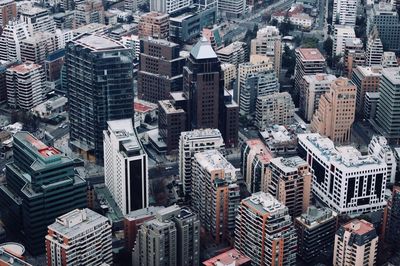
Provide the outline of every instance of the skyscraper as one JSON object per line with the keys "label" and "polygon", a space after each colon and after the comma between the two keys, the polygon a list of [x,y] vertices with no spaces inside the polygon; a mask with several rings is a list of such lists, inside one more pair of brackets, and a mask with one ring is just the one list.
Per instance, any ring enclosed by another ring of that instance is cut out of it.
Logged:
{"label": "skyscraper", "polygon": [[17,15],[16,2],[13,0],[4,0],[0,1],[0,25],[3,30],[10,20],[12,20],[17,17]]}
{"label": "skyscraper", "polygon": [[14,135],[13,151],[14,162],[6,166],[6,177],[7,183],[0,186],[0,203],[2,208],[3,220],[7,229],[14,230],[20,233],[27,249],[33,255],[37,255],[43,253],[45,248],[44,241],[48,225],[54,222],[55,218],[63,214],[76,208],[82,208],[86,207],[86,183],[83,178],[79,173],[75,171],[74,161],[64,155],[58,150],[52,147],[46,145],[29,133],[25,132],[19,132]]}
{"label": "skyscraper", "polygon": [[396,157],[395,159],[394,153],[392,149],[388,143],[386,138],[382,136],[380,136],[374,135],[371,140],[368,146],[368,154],[369,154],[378,158],[383,161],[387,164],[387,179],[386,184],[393,184],[395,183],[395,179],[397,166]]}
{"label": "skyscraper", "polygon": [[169,35],[169,16],[170,15],[156,12],[151,12],[140,16],[140,20],[138,24],[138,33],[139,37],[143,38],[144,37],[151,37],[157,39],[166,39]]}
{"label": "skyscraper", "polygon": [[0,60],[8,61],[12,61],[21,60],[21,53],[20,44],[22,40],[27,39],[30,35],[27,24],[21,21],[15,20],[11,20],[7,25],[3,27],[3,31],[0,37]]}
{"label": "skyscraper", "polygon": [[388,200],[388,204],[386,208],[385,215],[386,225],[385,240],[386,242],[399,245],[400,243],[400,187],[396,186],[393,189],[392,193],[392,197]]}
{"label": "skyscraper", "polygon": [[227,17],[239,18],[245,11],[246,5],[246,0],[220,0],[216,2],[218,6],[218,11],[225,15]]}
{"label": "skyscraper", "polygon": [[35,6],[30,2],[22,4],[18,9],[18,12],[20,16],[20,20],[26,23],[28,27],[29,32],[31,36],[35,33],[40,32],[48,32],[55,33],[56,27],[54,20],[50,17],[49,12],[47,9]]}
{"label": "skyscraper", "polygon": [[103,132],[107,127],[107,121],[129,118],[133,118],[133,91],[132,54],[130,50],[119,43],[106,37],[87,34],[84,34],[67,45],[65,58],[66,78],[70,110],[70,144],[80,152],[86,158],[101,162],[103,158]]}
{"label": "skyscraper", "polygon": [[133,126],[132,119],[123,119],[121,120],[107,121],[108,129],[104,131],[104,163],[105,183],[118,206],[124,215],[135,210],[147,207],[149,203],[148,176],[148,165],[147,156],[141,143]]}
{"label": "skyscraper", "polygon": [[381,65],[381,61],[383,54],[383,47],[382,42],[379,36],[379,33],[377,27],[373,27],[373,28],[369,34],[366,49],[366,56],[365,54],[366,61],[366,65],[368,66],[377,65]]}

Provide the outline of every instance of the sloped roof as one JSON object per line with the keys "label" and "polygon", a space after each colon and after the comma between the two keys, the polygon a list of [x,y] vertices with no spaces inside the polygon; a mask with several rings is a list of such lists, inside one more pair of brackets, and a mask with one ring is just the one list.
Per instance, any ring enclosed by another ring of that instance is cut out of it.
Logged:
{"label": "sloped roof", "polygon": [[193,47],[191,51],[191,55],[196,59],[202,59],[213,58],[217,58],[217,56],[211,45],[207,39],[206,37],[202,37],[200,41]]}

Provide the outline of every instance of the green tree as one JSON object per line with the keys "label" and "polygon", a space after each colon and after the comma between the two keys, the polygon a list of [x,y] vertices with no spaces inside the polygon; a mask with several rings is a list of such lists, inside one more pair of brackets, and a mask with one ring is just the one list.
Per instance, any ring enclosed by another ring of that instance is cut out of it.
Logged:
{"label": "green tree", "polygon": [[307,48],[317,48],[318,46],[319,40],[317,38],[313,37],[308,37],[304,39],[302,47]]}
{"label": "green tree", "polygon": [[282,55],[282,67],[287,69],[287,71],[286,75],[289,76],[293,75],[296,62],[295,51],[291,49],[287,46],[285,46],[284,49],[284,51]]}
{"label": "green tree", "polygon": [[280,23],[279,28],[279,30],[282,36],[286,36],[290,34],[288,33],[295,28],[294,27],[290,20],[289,20],[288,16],[285,16],[284,20]]}

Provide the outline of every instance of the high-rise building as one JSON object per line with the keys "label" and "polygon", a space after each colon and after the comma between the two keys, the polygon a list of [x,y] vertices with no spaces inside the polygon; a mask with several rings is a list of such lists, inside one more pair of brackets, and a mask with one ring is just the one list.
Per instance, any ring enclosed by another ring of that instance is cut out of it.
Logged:
{"label": "high-rise building", "polygon": [[356,37],[355,33],[354,26],[346,25],[335,25],[334,29],[333,40],[333,56],[337,56],[341,55],[343,56],[345,52],[345,49],[346,41],[352,39]]}
{"label": "high-rise building", "polygon": [[347,78],[339,78],[331,83],[330,91],[324,94],[320,99],[318,109],[315,113],[311,122],[311,129],[313,132],[317,132],[330,138],[335,142],[340,143],[347,142],[350,138],[350,133],[351,127],[354,121],[356,101],[356,87],[350,83]]}
{"label": "high-rise building", "polygon": [[378,92],[368,92],[365,94],[364,111],[364,119],[371,120],[373,121],[375,119],[378,102],[380,97],[380,93]]}
{"label": "high-rise building", "polygon": [[199,265],[200,247],[200,223],[197,216],[187,208],[181,208],[176,205],[164,208],[157,211],[154,219],[146,221],[142,224],[137,234],[136,243],[133,252],[133,265],[142,266],[158,266],[167,265],[171,266],[186,265]]}
{"label": "high-rise building", "polygon": [[396,186],[393,189],[391,198],[388,201],[387,208],[386,206],[384,219],[385,225],[385,240],[386,242],[399,245],[400,243],[400,187]]}
{"label": "high-rise building", "polygon": [[361,39],[359,38],[352,38],[346,40],[345,45],[344,58],[345,72],[346,76],[350,79],[352,75],[353,70],[358,66],[364,66],[365,64],[365,54],[364,45]]}
{"label": "high-rise building", "polygon": [[335,242],[333,260],[333,266],[352,265],[365,265],[372,266],[376,264],[378,245],[378,236],[374,227],[372,224],[364,220],[359,220],[355,219],[339,228],[335,236]]}
{"label": "high-rise building", "polygon": [[152,102],[156,102],[160,100],[168,100],[170,92],[182,90],[182,79],[183,67],[185,63],[185,59],[179,55],[180,50],[179,45],[165,40],[148,39],[148,40],[141,40],[141,46],[140,61],[138,74],[138,97],[141,99]]}
{"label": "high-rise building", "polygon": [[183,10],[187,8],[193,4],[193,0],[150,0],[150,11],[158,12],[160,13],[173,14]]}
{"label": "high-rise building", "polygon": [[231,17],[236,18],[240,17],[245,12],[246,6],[246,0],[218,0],[217,2],[216,0],[218,7],[218,11],[227,17]]}
{"label": "high-rise building", "polygon": [[151,12],[140,16],[140,20],[138,26],[138,34],[140,38],[147,37],[151,37],[157,39],[166,39],[169,35],[169,15],[167,14],[159,13],[155,12]]}
{"label": "high-rise building", "polygon": [[362,155],[358,150],[351,146],[335,146],[332,140],[315,133],[298,134],[298,150],[301,157],[306,160],[313,170],[313,181],[312,189],[314,197],[332,209],[339,214],[350,214],[370,212],[382,209],[386,204],[384,197],[384,193],[386,185],[387,166],[385,162],[371,155]]}
{"label": "high-rise building", "polygon": [[400,139],[400,124],[397,123],[397,118],[400,114],[400,110],[398,107],[400,104],[400,67],[396,67],[394,68],[386,68],[382,70],[382,75],[380,81],[379,87],[380,97],[378,103],[375,120],[374,120],[376,125],[375,127],[378,132],[388,139],[389,142],[398,142]]}
{"label": "high-rise building", "polygon": [[12,62],[17,60],[21,61],[21,48],[20,50],[21,41],[31,36],[28,30],[27,24],[21,21],[15,20],[10,20],[9,22],[3,29],[2,35],[0,37],[0,60]]}
{"label": "high-rise building", "polygon": [[27,262],[17,254],[11,250],[3,246],[0,246],[0,265],[5,266],[17,266],[15,265],[22,266],[33,266],[33,265]]}
{"label": "high-rise building", "polygon": [[275,197],[278,201],[284,204],[289,210],[289,214],[293,217],[299,216],[306,211],[310,204],[311,198],[311,186],[312,176],[310,167],[307,162],[297,156],[284,158],[280,157],[271,159],[269,166],[266,172],[265,185],[264,185],[268,193]]}
{"label": "high-rise building", "polygon": [[77,4],[76,3],[74,14],[74,28],[78,28],[92,23],[97,23],[104,24],[105,22],[104,5],[103,7],[102,1],[98,0],[84,0]]}
{"label": "high-rise building", "polygon": [[395,52],[391,52],[385,51],[387,52],[384,52],[382,57],[382,61],[381,63],[383,68],[391,67],[395,67],[399,66]]}
{"label": "high-rise building", "polygon": [[70,144],[81,152],[88,159],[102,161],[103,155],[103,132],[107,127],[107,121],[129,118],[133,118],[133,91],[132,54],[130,49],[126,48],[121,44],[106,37],[88,34],[84,34],[67,44],[65,60],[66,79],[70,109]]}
{"label": "high-rise building", "polygon": [[224,83],[224,89],[229,91],[234,89],[234,84],[237,78],[237,68],[235,65],[227,63],[223,63],[222,65],[221,63],[221,70],[223,75]]}
{"label": "high-rise building", "polygon": [[188,196],[190,196],[192,189],[192,164],[194,157],[194,153],[205,151],[205,150],[216,149],[223,152],[225,147],[223,137],[218,129],[195,129],[197,130],[183,132],[181,133],[179,143],[179,175],[183,184],[184,192]]}
{"label": "high-rise building", "polygon": [[236,67],[240,64],[243,63],[248,62],[249,58],[249,51],[247,44],[243,42],[236,41],[216,51],[216,53],[218,57],[222,63],[229,63],[235,65]]}
{"label": "high-rise building", "polygon": [[321,254],[321,250],[330,250],[333,246],[335,234],[337,229],[338,217],[335,212],[328,208],[317,208],[313,206],[310,206],[305,213],[298,217],[294,220],[297,233],[297,246],[298,250],[297,253],[305,262],[309,263],[315,261]]}
{"label": "high-rise building", "polygon": [[266,27],[259,29],[257,32],[256,38],[251,40],[251,54],[255,54],[267,56],[272,58],[274,63],[274,68],[276,76],[278,77],[280,76],[282,53],[282,41],[281,43],[282,38],[277,27],[273,26],[266,26]]}
{"label": "high-rise building", "polygon": [[383,47],[382,42],[379,36],[379,33],[376,27],[374,27],[369,34],[366,49],[365,62],[367,66],[380,65],[381,65],[381,62],[383,54]]}
{"label": "high-rise building", "polygon": [[4,28],[8,23],[10,21],[17,17],[17,13],[16,2],[13,0],[4,0],[0,1],[0,25],[3,30]]}
{"label": "high-rise building", "polygon": [[79,265],[91,263],[93,265],[112,264],[113,259],[112,254],[112,234],[110,222],[107,218],[87,208],[82,210],[76,209],[56,218],[55,222],[48,226],[48,233],[45,238],[47,261],[47,266],[66,265]]}
{"label": "high-rise building", "polygon": [[20,42],[21,59],[23,62],[28,61],[33,62],[37,64],[41,64],[41,66],[49,55],[62,48],[59,44],[58,39],[56,35],[49,32],[39,32],[30,37],[25,39]]}
{"label": "high-rise building", "polygon": [[386,184],[394,184],[395,182],[396,171],[397,167],[397,163],[395,158],[394,153],[390,146],[389,146],[385,137],[381,136],[374,135],[371,140],[368,146],[368,154],[376,157],[383,161],[387,164],[387,179]]}
{"label": "high-rise building", "polygon": [[355,27],[357,14],[358,0],[334,0],[333,5],[333,9],[332,24],[348,25],[351,26]]}
{"label": "high-rise building", "polygon": [[54,34],[56,29],[55,22],[50,16],[48,10],[40,7],[35,6],[30,2],[22,4],[18,9],[18,12],[20,16],[20,20],[27,24],[29,32],[31,36],[35,33],[40,32],[49,32]]}
{"label": "high-rise building", "polygon": [[232,164],[228,162],[218,150],[207,150],[195,154],[192,166],[193,179],[192,180],[192,200],[191,204],[193,209],[198,215],[202,225],[215,241],[217,244],[225,240],[230,240],[233,235],[233,231],[235,227],[235,219],[237,207],[239,205],[240,195],[239,196],[240,189],[237,183],[239,169],[234,168]]}
{"label": "high-rise building", "polygon": [[27,62],[10,67],[7,70],[6,75],[6,79],[7,95],[8,105],[13,108],[18,108],[23,110],[28,111],[39,104],[43,102],[45,97],[44,89],[45,81],[45,77],[43,69],[41,65],[38,65],[31,62]]}
{"label": "high-rise building", "polygon": [[66,156],[60,151],[54,148],[46,145],[29,133],[25,132],[19,132],[13,135],[13,150],[14,162],[6,165],[6,179],[7,183],[0,186],[0,202],[2,209],[3,221],[6,225],[6,228],[20,233],[21,237],[24,241],[26,247],[30,254],[35,255],[43,253],[45,249],[44,240],[48,225],[54,222],[55,218],[63,214],[76,208],[85,208],[87,203],[86,196],[86,183],[83,178],[75,168],[74,161]]}
{"label": "high-rise building", "polygon": [[135,210],[147,207],[149,203],[148,176],[148,166],[147,155],[134,129],[132,119],[123,119],[121,120],[107,121],[108,129],[104,131],[104,176],[106,186],[110,192],[121,211],[124,215]]}
{"label": "high-rise building", "polygon": [[305,75],[303,77],[302,85],[300,89],[300,97],[299,101],[300,111],[306,121],[311,121],[314,113],[318,108],[320,99],[322,95],[329,91],[331,83],[337,79],[335,75],[329,74],[319,73],[321,74]]}
{"label": "high-rise building", "polygon": [[235,247],[238,251],[247,256],[252,260],[253,265],[283,265],[287,266],[296,265],[296,243],[297,239],[295,229],[294,230],[292,219],[289,214],[288,208],[270,194],[262,192],[258,192],[241,201],[236,221],[235,234]]}

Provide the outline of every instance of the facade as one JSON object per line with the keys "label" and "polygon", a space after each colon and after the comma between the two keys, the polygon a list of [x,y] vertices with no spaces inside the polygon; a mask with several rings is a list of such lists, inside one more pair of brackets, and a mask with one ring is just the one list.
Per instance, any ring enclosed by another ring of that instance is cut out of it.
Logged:
{"label": "facade", "polygon": [[45,96],[44,89],[44,85],[45,78],[42,66],[35,64],[31,62],[25,62],[25,63],[13,66],[7,69],[6,76],[7,97],[8,105],[13,108],[18,108],[26,111],[30,110],[44,101]]}
{"label": "facade", "polygon": [[365,64],[365,52],[364,45],[361,39],[359,38],[350,38],[352,39],[347,39],[345,43],[344,59],[345,69],[345,73],[349,79],[351,78],[353,70],[358,66],[364,66]]}
{"label": "facade", "polygon": [[378,92],[368,92],[365,94],[364,113],[364,118],[368,120],[372,120],[373,121],[375,119],[378,102],[380,97],[380,93]]}
{"label": "facade", "polygon": [[85,0],[80,2],[80,3],[76,5],[74,13],[74,28],[77,28],[93,23],[105,24],[105,18],[104,7],[102,3],[102,1],[96,0],[91,1],[87,0]]}
{"label": "facade", "polygon": [[54,222],[55,218],[63,214],[76,208],[85,208],[87,203],[86,196],[86,183],[83,178],[75,169],[74,161],[64,155],[58,150],[53,147],[47,146],[28,132],[21,132],[14,134],[13,152],[14,162],[6,166],[6,177],[7,185],[0,185],[0,202],[2,209],[3,221],[8,229],[21,233],[22,238],[28,251],[33,255],[37,255],[43,253],[45,249],[44,240],[48,225]]}
{"label": "facade", "polygon": [[236,67],[240,64],[243,63],[248,62],[249,58],[249,50],[246,43],[242,42],[236,41],[216,51],[216,53],[219,59],[222,63],[229,63],[235,65]]}
{"label": "facade", "polygon": [[75,265],[91,263],[93,265],[100,265],[103,263],[111,264],[113,260],[112,255],[112,235],[111,226],[107,218],[87,208],[82,210],[76,209],[56,218],[55,222],[48,226],[48,233],[45,238],[46,246],[47,266],[64,265]]}
{"label": "facade", "polygon": [[333,40],[333,55],[339,56],[340,55],[344,55],[345,53],[345,49],[346,41],[350,39],[352,39],[356,37],[355,35],[354,26],[344,25],[335,25],[334,29]]}
{"label": "facade", "polygon": [[392,197],[388,200],[388,204],[385,211],[386,228],[385,237],[385,241],[389,243],[396,244],[398,245],[400,241],[400,187],[396,186],[393,189],[392,193]]}
{"label": "facade", "polygon": [[394,153],[390,146],[389,146],[385,137],[381,136],[374,135],[371,140],[368,146],[368,154],[369,154],[376,157],[385,162],[386,162],[387,166],[387,179],[386,184],[394,184],[396,175],[397,163],[395,158]]}
{"label": "facade", "polygon": [[339,228],[335,236],[335,243],[333,261],[334,266],[346,265],[348,263],[355,265],[366,265],[371,266],[376,265],[376,261],[378,246],[378,237],[372,224],[364,220],[359,220],[355,219]]}
{"label": "facade", "polygon": [[252,261],[253,265],[283,265],[287,266],[296,265],[296,243],[297,239],[295,229],[294,230],[292,219],[289,214],[288,208],[271,195],[263,192],[258,192],[241,201],[236,221],[235,236],[235,248],[241,253],[249,257]]}
{"label": "facade", "polygon": [[151,12],[140,16],[140,20],[138,26],[138,34],[140,38],[147,37],[151,37],[155,39],[166,39],[169,35],[169,15],[155,12]]}
{"label": "facade", "polygon": [[335,212],[328,208],[317,208],[313,206],[310,206],[305,213],[298,217],[294,220],[297,233],[297,240],[298,254],[305,262],[310,263],[316,260],[321,254],[321,250],[329,250],[333,247],[334,239],[338,223],[338,217]]}
{"label": "facade", "polygon": [[395,52],[391,52],[385,51],[387,52],[384,52],[382,57],[382,61],[381,63],[383,68],[391,67],[395,67],[399,66]]}
{"label": "facade", "polygon": [[17,17],[17,15],[16,2],[13,0],[2,0],[4,1],[0,1],[0,25],[2,29],[12,20]]}
{"label": "facade", "polygon": [[333,140],[334,142],[341,143],[347,142],[350,138],[350,131],[355,117],[356,95],[356,87],[350,83],[347,78],[339,78],[332,82],[330,87],[330,91],[322,96],[319,103],[318,109],[315,113],[311,122],[311,131],[327,136]]}
{"label": "facade", "polygon": [[29,32],[31,36],[35,33],[42,32],[49,32],[54,34],[56,28],[54,20],[49,16],[49,11],[46,9],[38,7],[33,5],[29,2],[30,3],[25,3],[18,7],[18,13],[20,16],[20,20],[27,24]]}
{"label": "facade", "polygon": [[192,189],[192,163],[194,158],[194,154],[200,152],[207,150],[215,149],[220,151],[223,153],[225,148],[224,141],[220,132],[218,129],[198,129],[191,131],[186,131],[181,133],[179,141],[179,175],[183,184],[184,192],[186,196],[190,196]]}
{"label": "facade", "polygon": [[232,237],[235,226],[235,217],[240,198],[240,189],[237,183],[239,177],[239,173],[238,169],[234,168],[232,164],[228,162],[218,150],[207,150],[195,154],[192,166],[192,173],[196,178],[192,179],[192,200],[191,204],[194,211],[198,214],[201,224],[214,240],[217,244],[224,240],[228,240]]}
{"label": "facade", "polygon": [[383,54],[383,45],[376,27],[375,26],[369,34],[366,49],[366,56],[365,54],[366,62],[365,60],[366,66],[381,65],[382,58]]}
{"label": "facade", "polygon": [[357,8],[358,4],[358,0],[334,0],[333,5],[333,14],[332,18],[333,20],[332,24],[348,25],[354,27],[356,24]]}
{"label": "facade", "polygon": [[[132,54],[130,49],[126,48],[121,44],[105,37],[87,34],[84,34],[67,44],[65,60],[66,80],[70,109],[70,144],[84,156],[90,160],[95,160],[102,161],[103,155],[103,132],[107,127],[107,121],[129,118],[133,118],[133,91]],[[82,101],[82,97],[85,97],[86,101]]]}
{"label": "facade", "polygon": [[105,182],[106,186],[110,192],[118,206],[124,215],[135,210],[147,207],[149,203],[148,174],[148,162],[147,155],[137,135],[133,126],[132,119],[124,119],[122,120],[107,121],[108,129],[104,131],[104,164]]}
{"label": "facade", "polygon": [[177,0],[150,0],[150,11],[153,11],[166,14],[172,14],[178,12],[187,8],[194,3],[193,2],[192,0],[181,0],[175,1]]}
{"label": "facade", "polygon": [[237,77],[237,68],[235,65],[227,63],[223,63],[222,65],[221,63],[221,70],[223,75],[224,83],[224,89],[230,91],[228,90],[233,90],[235,81],[236,81]]}
{"label": "facade", "polygon": [[51,33],[47,32],[39,32],[30,37],[25,39],[21,41],[20,46],[21,59],[23,62],[28,61],[33,62],[37,64],[43,64],[49,54],[51,54],[58,50],[62,48],[59,44],[57,36]]}
{"label": "facade", "polygon": [[246,9],[246,0],[237,0],[239,1],[231,0],[219,0],[217,1],[218,7],[218,12],[223,13],[226,17],[230,17],[237,18],[241,16],[242,16]]}
{"label": "facade", "polygon": [[376,157],[369,155],[362,156],[358,150],[350,146],[335,147],[334,143],[329,139],[314,133],[298,135],[298,145],[299,155],[306,160],[313,170],[313,195],[319,200],[339,214],[352,214],[370,212],[382,209],[386,204],[384,197],[384,193],[386,185],[387,166],[385,162],[380,160]]}
{"label": "facade", "polygon": [[11,20],[6,26],[2,28],[3,31],[0,37],[0,60],[12,62],[17,60],[21,60],[21,41],[28,38],[30,35],[27,24],[21,21],[15,20]]}

